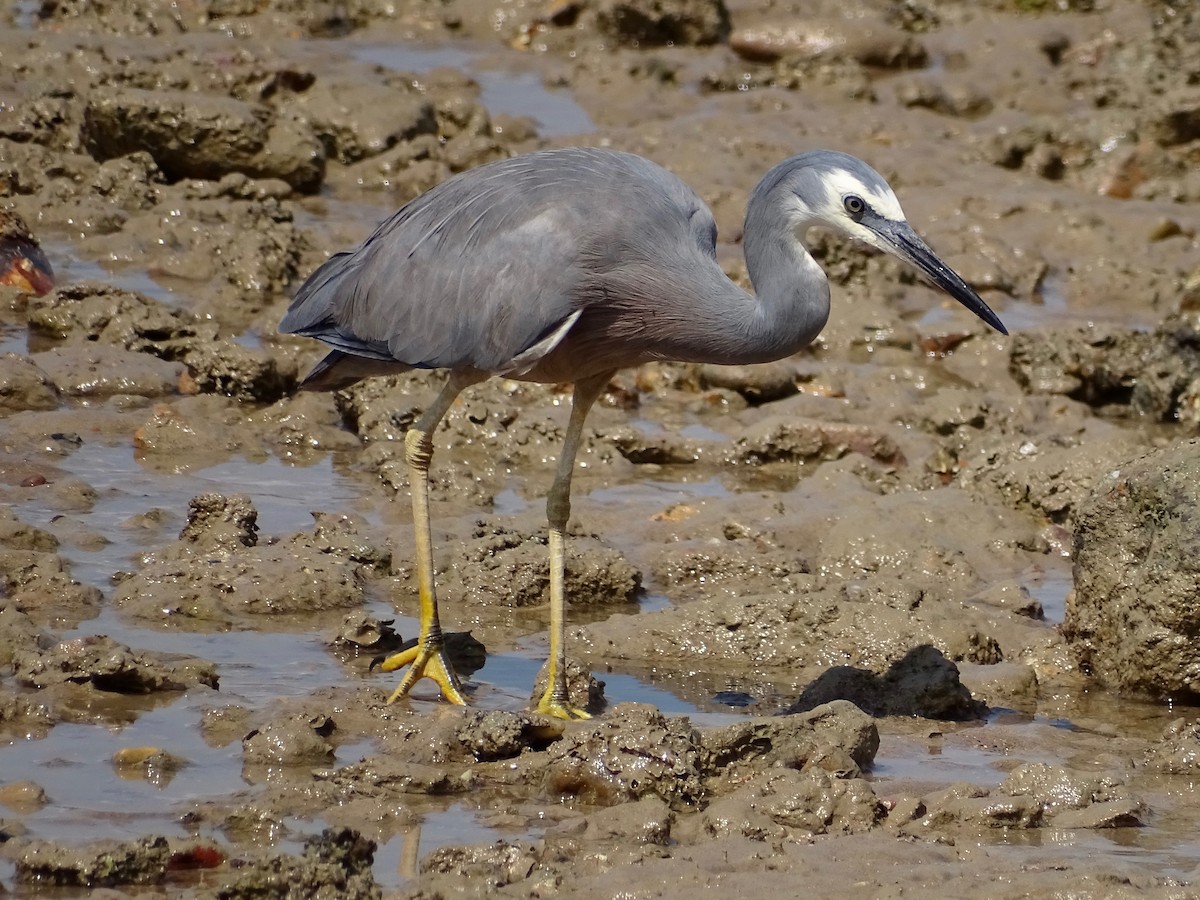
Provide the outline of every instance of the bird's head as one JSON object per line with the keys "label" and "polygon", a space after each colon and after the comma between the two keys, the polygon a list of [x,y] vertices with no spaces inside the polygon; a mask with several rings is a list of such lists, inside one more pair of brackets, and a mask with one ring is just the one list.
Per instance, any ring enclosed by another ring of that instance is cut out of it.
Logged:
{"label": "bird's head", "polygon": [[961,277],[942,261],[908,223],[895,193],[879,173],[862,161],[845,153],[822,150],[801,154],[776,167],[775,185],[786,193],[784,207],[792,218],[793,230],[822,225],[906,261],[920,272],[928,282],[951,296],[1000,333],[1007,334],[1005,326],[981,298]]}

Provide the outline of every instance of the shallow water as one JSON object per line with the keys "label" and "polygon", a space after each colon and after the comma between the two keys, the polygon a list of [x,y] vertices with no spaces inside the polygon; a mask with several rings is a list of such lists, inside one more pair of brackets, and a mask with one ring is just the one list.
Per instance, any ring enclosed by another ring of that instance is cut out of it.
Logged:
{"label": "shallow water", "polygon": [[383,66],[396,71],[422,73],[437,68],[460,68],[469,70],[480,87],[480,100],[492,115],[527,117],[533,120],[540,135],[549,138],[591,134],[597,129],[586,111],[566,90],[546,88],[540,75],[514,67],[511,59],[506,66],[491,52],[455,46],[429,47],[398,44],[371,44],[355,43],[348,48],[354,59]]}

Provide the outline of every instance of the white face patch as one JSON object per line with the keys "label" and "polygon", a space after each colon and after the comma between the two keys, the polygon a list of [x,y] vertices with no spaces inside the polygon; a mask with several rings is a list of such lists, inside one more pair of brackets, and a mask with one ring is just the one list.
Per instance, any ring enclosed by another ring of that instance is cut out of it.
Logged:
{"label": "white face patch", "polygon": [[865,184],[852,174],[842,170],[833,170],[823,180],[827,192],[828,214],[845,218],[843,199],[848,193],[858,195],[879,214],[885,218],[897,221],[905,221],[904,213],[894,193],[882,183],[873,188]]}

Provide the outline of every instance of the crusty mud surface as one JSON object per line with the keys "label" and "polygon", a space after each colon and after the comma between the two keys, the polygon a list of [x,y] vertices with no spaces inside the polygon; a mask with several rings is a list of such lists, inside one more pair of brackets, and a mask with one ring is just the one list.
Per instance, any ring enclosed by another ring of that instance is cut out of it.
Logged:
{"label": "crusty mud surface", "polygon": [[[466,0],[324,3],[65,0],[0,4],[0,206],[21,215],[53,264],[59,287],[40,297],[0,283],[0,894],[65,897],[690,897],[709,891],[764,897],[1188,897],[1200,890],[1200,652],[1200,523],[1200,87],[1200,11],[1188,0],[781,2],[777,0]],[[321,347],[274,331],[296,284],[331,252],[357,243],[391,210],[457,171],[537,147],[597,144],[641,153],[680,174],[714,209],[725,270],[746,284],[739,244],[745,197],[767,167],[802,148],[843,148],[889,177],[915,227],[994,307],[1014,334],[996,335],[895,262],[823,234],[812,239],[834,291],[832,321],[810,349],[756,368],[661,364],[619,374],[589,419],[575,484],[567,591],[573,700],[596,718],[564,724],[526,711],[547,645],[544,498],[567,419],[566,388],[493,380],[465,394],[437,434],[431,499],[442,613],[473,707],[448,707],[426,682],[405,702],[385,704],[396,680],[371,666],[416,634],[416,600],[402,435],[439,386],[437,372],[368,381],[335,395],[296,392]]]}

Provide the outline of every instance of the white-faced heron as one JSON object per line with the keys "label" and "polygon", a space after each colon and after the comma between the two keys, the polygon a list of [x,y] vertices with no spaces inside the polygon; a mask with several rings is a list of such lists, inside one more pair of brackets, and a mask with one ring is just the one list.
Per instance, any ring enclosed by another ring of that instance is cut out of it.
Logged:
{"label": "white-faced heron", "polygon": [[607,150],[574,148],[542,151],[484,165],[448,179],[396,212],[356,249],[334,254],[300,287],[279,330],[317,338],[333,348],[304,380],[303,388],[334,391],[368,376],[424,368],[448,369],[446,385],[405,436],[416,538],[420,628],[416,645],[383,661],[384,671],[410,666],[390,700],[406,695],[420,677],[432,678],[450,702],[465,704],[461,685],[447,657],[435,597],[427,483],[433,431],[462,390],[491,376],[547,383],[574,382],[573,407],[547,504],[550,566],[550,650],[548,686],[536,709],[569,719],[587,715],[569,702],[566,685],[564,603],[564,531],[569,517],[572,472],[586,414],[617,370],[657,360],[726,364],[760,363],[785,358],[812,342],[826,322],[830,307],[829,282],[803,242],[809,226],[823,226],[899,257],[999,332],[1008,333],[995,313],[908,225],[894,193],[879,174],[857,158],[832,150],[801,153],[773,167],[751,193],[744,224],[744,256],[754,295],[733,284],[716,262],[716,224],[706,204],[679,178],[640,156]]}

